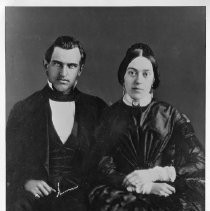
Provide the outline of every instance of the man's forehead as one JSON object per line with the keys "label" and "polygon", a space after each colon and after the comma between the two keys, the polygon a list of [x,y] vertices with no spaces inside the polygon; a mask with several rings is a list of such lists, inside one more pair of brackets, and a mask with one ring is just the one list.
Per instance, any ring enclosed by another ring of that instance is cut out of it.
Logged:
{"label": "man's forehead", "polygon": [[78,47],[77,47],[70,49],[64,49],[59,47],[55,47],[53,53],[52,52],[52,56],[51,60],[56,60],[61,61],[66,63],[75,62],[80,62],[81,56],[80,52]]}

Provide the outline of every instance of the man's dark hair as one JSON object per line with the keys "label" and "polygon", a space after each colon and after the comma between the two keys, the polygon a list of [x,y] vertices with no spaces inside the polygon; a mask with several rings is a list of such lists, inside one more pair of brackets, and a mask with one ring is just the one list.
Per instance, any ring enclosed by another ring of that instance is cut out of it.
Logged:
{"label": "man's dark hair", "polygon": [[158,65],[153,52],[151,48],[147,45],[143,43],[137,43],[133,45],[128,49],[124,58],[120,65],[118,72],[118,80],[121,85],[123,85],[124,81],[124,76],[126,72],[126,70],[130,62],[137,57],[141,56],[145,57],[151,62],[153,67],[154,77],[155,80],[152,87],[155,89],[157,88],[160,82],[159,76]]}
{"label": "man's dark hair", "polygon": [[72,49],[78,47],[81,55],[81,59],[80,64],[83,65],[85,64],[86,54],[83,47],[82,46],[80,42],[73,37],[69,36],[61,36],[57,38],[53,43],[47,50],[45,54],[45,60],[49,63],[51,60],[52,55],[55,47],[59,47],[63,49]]}

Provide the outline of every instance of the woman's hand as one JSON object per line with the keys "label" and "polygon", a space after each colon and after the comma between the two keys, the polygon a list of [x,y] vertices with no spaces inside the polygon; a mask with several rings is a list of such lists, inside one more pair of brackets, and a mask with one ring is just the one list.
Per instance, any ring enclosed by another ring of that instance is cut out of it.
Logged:
{"label": "woman's hand", "polygon": [[144,183],[146,184],[135,186],[137,187],[132,186],[128,186],[127,189],[130,192],[134,192],[144,194],[152,194],[160,196],[164,196],[167,197],[172,194],[175,193],[175,188],[170,185],[166,183]]}
{"label": "woman's hand", "polygon": [[152,178],[150,174],[149,175],[149,170],[136,170],[132,172],[125,177],[123,181],[123,185],[126,187],[131,186],[137,186],[148,182],[152,182]]}
{"label": "woman's hand", "polygon": [[49,186],[45,181],[41,180],[28,180],[25,184],[24,186],[25,190],[31,192],[36,198],[45,197],[43,196],[48,196],[50,193],[55,192],[56,192],[56,190]]}
{"label": "woman's hand", "polygon": [[176,172],[174,167],[173,166],[169,166],[161,167],[157,166],[149,169],[140,170],[136,170],[132,172],[126,176],[123,182],[123,185],[126,187],[130,185],[134,185],[134,186],[138,185],[142,183],[144,184],[145,183],[159,181],[169,181],[174,182],[174,181],[176,177]]}
{"label": "woman's hand", "polygon": [[156,195],[163,196],[167,197],[172,194],[175,193],[175,188],[170,185],[166,183],[153,183],[152,186],[150,194],[154,194]]}

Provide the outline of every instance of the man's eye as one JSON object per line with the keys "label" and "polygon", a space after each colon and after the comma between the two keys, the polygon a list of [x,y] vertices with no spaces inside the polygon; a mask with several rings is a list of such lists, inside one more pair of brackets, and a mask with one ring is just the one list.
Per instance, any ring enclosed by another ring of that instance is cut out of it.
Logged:
{"label": "man's eye", "polygon": [[56,67],[61,67],[62,65],[58,62],[53,62],[53,65]]}
{"label": "man's eye", "polygon": [[78,65],[76,64],[70,64],[69,63],[68,68],[73,69],[78,67]]}

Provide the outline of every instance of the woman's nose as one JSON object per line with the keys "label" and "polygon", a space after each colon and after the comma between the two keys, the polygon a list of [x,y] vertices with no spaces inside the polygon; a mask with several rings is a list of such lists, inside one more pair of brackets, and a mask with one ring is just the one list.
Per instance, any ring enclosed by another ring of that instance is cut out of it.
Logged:
{"label": "woman's nose", "polygon": [[144,78],[142,74],[138,73],[136,76],[135,81],[135,83],[140,84],[143,82]]}

